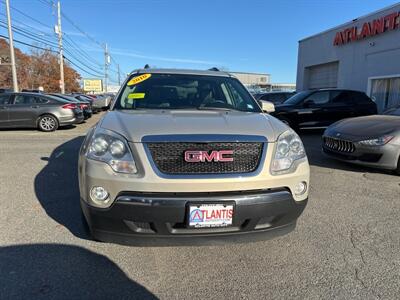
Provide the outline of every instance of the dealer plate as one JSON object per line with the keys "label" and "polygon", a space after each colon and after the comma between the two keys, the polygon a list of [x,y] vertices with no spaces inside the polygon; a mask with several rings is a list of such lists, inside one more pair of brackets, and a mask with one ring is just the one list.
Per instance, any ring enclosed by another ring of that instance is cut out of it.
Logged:
{"label": "dealer plate", "polygon": [[231,226],[233,217],[234,209],[234,204],[189,204],[189,227],[201,228],[220,227],[224,227]]}

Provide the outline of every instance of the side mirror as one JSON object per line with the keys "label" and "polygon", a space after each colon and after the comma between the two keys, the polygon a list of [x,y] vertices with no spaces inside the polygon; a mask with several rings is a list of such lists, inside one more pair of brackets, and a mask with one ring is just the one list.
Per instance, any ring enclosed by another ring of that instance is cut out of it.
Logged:
{"label": "side mirror", "polygon": [[263,111],[264,112],[268,113],[272,113],[275,112],[275,106],[272,102],[266,101],[259,101],[261,107]]}
{"label": "side mirror", "polygon": [[315,102],[313,100],[309,99],[310,100],[306,100],[303,104],[303,106],[307,108],[315,104]]}

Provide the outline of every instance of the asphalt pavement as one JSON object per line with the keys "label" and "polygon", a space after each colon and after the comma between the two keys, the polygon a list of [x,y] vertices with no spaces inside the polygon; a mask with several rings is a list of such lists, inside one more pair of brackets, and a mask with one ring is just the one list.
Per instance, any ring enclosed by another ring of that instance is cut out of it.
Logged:
{"label": "asphalt pavement", "polygon": [[0,299],[18,298],[33,299],[118,298],[141,299],[385,299],[398,299],[400,294],[400,177],[390,173],[353,166],[324,158],[320,153],[321,132],[310,132],[302,134],[311,166],[311,191],[307,208],[299,220],[296,230],[288,235],[271,240],[253,243],[195,247],[131,247],[92,241],[87,234],[80,218],[77,172],[77,153],[86,131],[101,117],[96,115],[85,124],[51,133],[45,133],[34,130],[0,130]]}

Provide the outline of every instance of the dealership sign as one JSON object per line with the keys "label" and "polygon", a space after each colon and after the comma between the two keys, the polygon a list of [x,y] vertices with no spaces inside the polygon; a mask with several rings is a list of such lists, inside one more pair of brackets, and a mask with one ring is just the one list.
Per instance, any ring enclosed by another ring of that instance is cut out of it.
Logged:
{"label": "dealership sign", "polygon": [[368,38],[374,36],[379,35],[385,32],[396,30],[400,27],[400,12],[396,12],[385,16],[378,19],[375,19],[370,22],[365,22],[360,29],[356,26],[350,27],[342,31],[337,32],[334,39],[334,46],[338,46],[349,43]]}
{"label": "dealership sign", "polygon": [[83,88],[85,92],[102,92],[103,89],[102,84],[102,80],[100,79],[83,79]]}

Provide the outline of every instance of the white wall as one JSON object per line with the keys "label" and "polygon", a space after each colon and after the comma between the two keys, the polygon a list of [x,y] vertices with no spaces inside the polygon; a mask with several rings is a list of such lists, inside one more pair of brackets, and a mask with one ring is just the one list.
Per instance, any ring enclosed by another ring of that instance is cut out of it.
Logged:
{"label": "white wall", "polygon": [[368,82],[368,77],[383,76],[394,74],[400,74],[400,26],[395,30],[383,33],[379,35],[339,46],[334,46],[333,44],[336,32],[340,31],[353,26],[357,26],[360,31],[364,22],[371,21],[394,12],[400,12],[400,4],[374,14],[357,20],[351,23],[346,24],[340,28],[336,28],[327,32],[303,40],[299,42],[298,63],[296,89],[301,90],[307,89],[306,67],[335,61],[339,61],[338,80],[338,88],[344,88],[360,90],[367,92]]}

